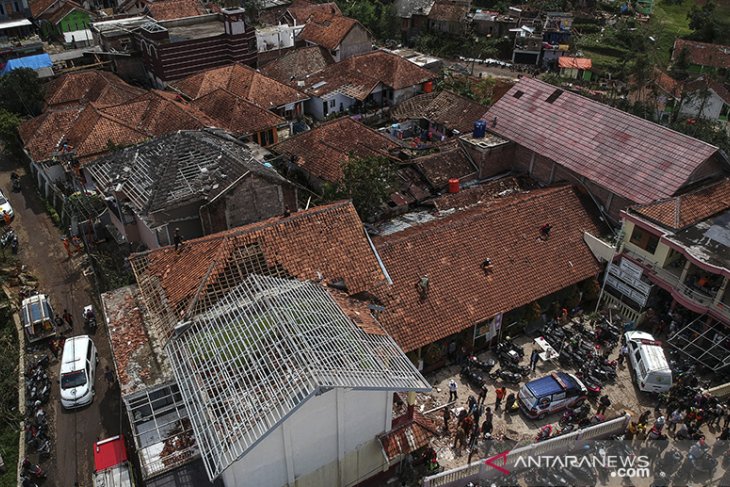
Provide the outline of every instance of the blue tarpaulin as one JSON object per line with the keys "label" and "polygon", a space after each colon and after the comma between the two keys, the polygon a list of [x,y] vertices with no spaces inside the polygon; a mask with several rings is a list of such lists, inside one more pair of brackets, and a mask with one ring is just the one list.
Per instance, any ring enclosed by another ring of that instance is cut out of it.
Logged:
{"label": "blue tarpaulin", "polygon": [[50,68],[53,64],[49,55],[47,53],[36,55],[12,59],[9,59],[0,73],[0,75],[5,75],[11,72],[12,70],[20,68],[28,68],[36,70],[44,68]]}

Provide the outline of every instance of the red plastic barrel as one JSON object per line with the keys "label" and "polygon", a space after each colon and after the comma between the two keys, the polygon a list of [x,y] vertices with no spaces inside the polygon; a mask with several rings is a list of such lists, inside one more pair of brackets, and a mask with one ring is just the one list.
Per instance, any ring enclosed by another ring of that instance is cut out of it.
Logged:
{"label": "red plastic barrel", "polygon": [[451,193],[458,193],[460,189],[460,182],[458,178],[450,178],[448,181],[448,192]]}
{"label": "red plastic barrel", "polygon": [[431,81],[426,81],[428,82],[423,83],[423,91],[426,93],[431,93],[433,90],[433,82]]}

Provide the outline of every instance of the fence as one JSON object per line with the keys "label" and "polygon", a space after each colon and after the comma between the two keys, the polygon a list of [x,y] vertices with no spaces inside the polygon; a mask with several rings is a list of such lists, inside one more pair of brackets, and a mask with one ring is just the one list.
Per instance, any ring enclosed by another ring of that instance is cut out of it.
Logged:
{"label": "fence", "polygon": [[602,299],[605,308],[610,307],[618,312],[625,320],[632,321],[638,325],[643,318],[645,313],[639,313],[627,304],[607,292],[604,292]]}
{"label": "fence", "polygon": [[[623,433],[631,418],[629,414],[624,415],[594,426],[588,427],[569,434],[563,435],[538,443],[532,444],[510,451],[504,460],[504,465],[499,461],[494,462],[507,470],[513,471],[518,458],[525,456],[535,457],[541,455],[551,455],[573,451],[584,441],[595,440]],[[462,486],[469,482],[490,481],[503,473],[487,465],[483,460],[424,478],[423,487],[443,487]]]}

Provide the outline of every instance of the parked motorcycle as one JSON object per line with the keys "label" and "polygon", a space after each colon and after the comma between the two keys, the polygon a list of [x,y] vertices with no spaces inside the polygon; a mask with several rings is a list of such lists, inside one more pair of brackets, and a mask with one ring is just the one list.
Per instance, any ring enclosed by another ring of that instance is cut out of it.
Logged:
{"label": "parked motorcycle", "polygon": [[11,179],[12,191],[15,192],[20,192],[21,190],[21,186],[20,179],[19,175],[12,171],[11,175]]}
{"label": "parked motorcycle", "polygon": [[495,372],[488,375],[494,380],[500,380],[508,383],[519,384],[522,380],[522,376],[519,374],[507,370],[500,369]]}
{"label": "parked motorcycle", "polygon": [[468,366],[463,366],[459,374],[468,381],[467,382],[476,388],[480,388],[484,385],[485,381],[483,377],[477,372]]}
{"label": "parked motorcycle", "polygon": [[87,329],[91,331],[95,331],[97,327],[97,321],[94,310],[92,305],[88,305],[84,307],[82,315],[84,319],[84,325]]}
{"label": "parked motorcycle", "polygon": [[477,368],[485,372],[489,372],[494,366],[496,362],[492,359],[488,359],[487,361],[481,361],[475,356],[469,356],[467,359],[467,365],[473,368]]}
{"label": "parked motorcycle", "polygon": [[25,458],[22,464],[22,475],[29,476],[34,479],[39,480],[46,478],[46,473],[42,467],[38,464],[34,464],[27,458]]}

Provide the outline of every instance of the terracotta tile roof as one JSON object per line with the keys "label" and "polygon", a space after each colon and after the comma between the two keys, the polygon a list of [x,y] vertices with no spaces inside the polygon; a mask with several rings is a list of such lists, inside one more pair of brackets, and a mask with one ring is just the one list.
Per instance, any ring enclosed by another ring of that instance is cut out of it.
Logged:
{"label": "terracotta tile roof", "polygon": [[447,145],[441,147],[439,152],[411,160],[410,162],[417,165],[433,188],[438,190],[446,187],[449,179],[454,178],[462,179],[476,174],[477,170],[456,141]]}
{"label": "terracotta tile roof", "polygon": [[286,10],[297,22],[297,24],[304,24],[310,20],[323,21],[335,16],[341,16],[342,12],[334,2],[324,3],[315,3],[304,0],[294,0]]}
{"label": "terracotta tile roof", "polygon": [[101,295],[101,299],[104,310],[104,315],[107,319],[113,358],[119,381],[122,397],[163,382],[172,377],[165,354],[155,350],[148,334],[148,329],[144,321],[144,308],[137,286],[126,286]]}
{"label": "terracotta tile roof", "polygon": [[683,49],[687,49],[687,58],[690,64],[702,66],[721,68],[730,68],[730,46],[724,45],[699,42],[682,39],[677,39],[674,44],[672,55],[672,60],[676,60]]}
{"label": "terracotta tile roof", "polygon": [[632,207],[629,212],[638,214],[668,229],[675,230],[680,230],[693,225],[724,211],[730,209],[730,179],[725,179],[711,185],[680,196],[646,205]]}
{"label": "terracotta tile roof", "polygon": [[405,416],[397,418],[392,430],[378,437],[386,455],[390,461],[418,450],[429,445],[431,439],[438,436],[438,427],[428,418],[415,410],[412,419]]}
{"label": "terracotta tile roof", "polygon": [[448,91],[422,94],[402,102],[391,111],[391,117],[399,121],[419,118],[423,118],[444,126],[452,130],[456,130],[462,133],[467,133],[472,130],[474,122],[480,119],[488,108],[476,102]]}
{"label": "terracotta tile roof", "polygon": [[78,10],[85,11],[91,14],[90,12],[77,3],[69,0],[62,0],[61,6],[56,10],[52,11],[48,10],[37,17],[40,19],[46,20],[52,24],[56,25],[73,11]]}
{"label": "terracotta tile roof", "polygon": [[397,144],[385,136],[354,120],[349,117],[341,117],[301,134],[297,135],[275,145],[269,148],[274,152],[295,158],[296,164],[308,173],[323,181],[338,182],[343,176],[342,167],[349,159],[350,155],[359,156],[382,155],[387,156],[389,150],[399,148]]}
{"label": "terracotta tile roof", "polygon": [[348,17],[340,16],[335,16],[329,19],[321,21],[310,20],[298,35],[297,40],[302,41],[306,41],[326,48],[332,50],[336,49],[354,26],[360,23],[356,20]]}
{"label": "terracotta tile roof", "polygon": [[35,19],[59,0],[32,0],[29,2],[29,6],[31,14]]}
{"label": "terracotta tile roof", "polygon": [[224,89],[217,89],[191,102],[192,106],[219,123],[217,125],[239,136],[255,133],[273,128],[285,123],[285,119]]}
{"label": "terracotta tile roof", "polygon": [[681,83],[675,80],[665,72],[660,69],[656,68],[654,70],[654,84],[662,90],[667,94],[671,95],[677,98],[681,97],[682,88]]}
{"label": "terracotta tile roof", "polygon": [[38,162],[50,159],[51,155],[56,149],[61,140],[71,127],[78,116],[81,109],[74,109],[62,111],[48,111],[40,115],[22,123],[19,128],[19,133],[24,146],[33,160]]}
{"label": "terracotta tile roof", "polygon": [[685,93],[694,93],[700,90],[709,89],[715,92],[725,103],[730,104],[730,92],[727,87],[718,81],[704,76],[702,76],[694,80],[684,84]]}
{"label": "terracotta tile roof", "polygon": [[206,11],[198,0],[158,0],[148,4],[147,9],[151,17],[158,21],[178,19],[188,17],[193,17],[206,14]]}
{"label": "terracotta tile roof", "polygon": [[470,9],[469,5],[465,3],[448,0],[437,0],[432,6],[428,15],[429,19],[433,20],[458,23],[465,21],[467,15]]}
{"label": "terracotta tile roof", "polygon": [[562,69],[562,68],[567,69],[590,70],[592,67],[592,60],[587,58],[582,58],[563,56],[558,59],[558,67]]}
{"label": "terracotta tile roof", "polygon": [[[375,292],[386,309],[377,318],[404,351],[408,352],[471,327],[500,313],[512,310],[593,276],[600,272],[600,266],[583,240],[583,231],[600,234],[599,228],[582,204],[572,187],[564,186],[533,191],[457,212],[452,215],[373,240],[394,285]],[[421,276],[430,278],[427,298],[421,302],[415,286]],[[553,226],[549,241],[539,239],[539,228],[547,222]],[[480,265],[487,258],[492,259],[492,271],[486,276]]]}
{"label": "terracotta tile roof", "polygon": [[290,50],[285,52],[282,56],[260,68],[261,73],[282,83],[289,84],[294,80],[303,80],[309,75],[317,72],[334,63],[334,60],[330,54],[329,51],[319,46],[311,46]]}
{"label": "terracotta tile roof", "polygon": [[264,108],[271,109],[304,100],[307,98],[303,93],[274,79],[268,77],[245,65],[235,64],[202,72],[172,83],[171,86],[192,99],[198,98],[220,88],[226,89],[234,94],[243,98]]}
{"label": "terracotta tile roof", "polygon": [[[171,246],[140,254],[133,254],[130,258],[138,283],[154,278],[160,284],[158,289],[163,293],[169,308],[176,310],[186,310],[201,285],[201,281],[206,277],[206,285],[220,290],[221,286],[235,286],[240,282],[229,282],[224,274],[236,255],[256,249],[262,260],[257,264],[299,279],[332,282],[342,281],[350,296],[366,291],[385,283],[385,278],[366,236],[361,222],[351,202],[342,201],[297,212],[288,217],[278,217],[185,242],[178,253]],[[139,285],[146,303],[160,296],[145,295],[145,286]]]}
{"label": "terracotta tile roof", "polygon": [[[693,172],[719,150],[714,146],[619,110],[532,78],[524,77],[488,110],[484,117],[489,123],[489,130],[504,138],[511,140],[556,162],[616,194],[636,203],[643,204],[674,195],[688,180]],[[495,116],[497,120],[497,127],[492,127]]]}
{"label": "terracotta tile roof", "polygon": [[[41,115],[38,121],[28,122],[22,132],[27,136],[23,140],[28,151],[37,162],[50,160],[60,141],[64,139],[73,147],[80,162],[86,163],[107,152],[110,145],[125,146],[141,142],[149,138],[159,136],[180,130],[192,130],[217,125],[214,121],[190,105],[177,101],[174,94],[153,90],[126,102],[117,105],[100,107],[93,103],[88,104],[81,110],[58,111],[59,115],[54,115],[54,111]],[[34,136],[30,129],[36,124],[44,129],[43,135]],[[59,121],[55,127],[48,124],[49,121]]]}
{"label": "terracotta tile roof", "polygon": [[426,70],[399,56],[382,50],[378,50],[351,57],[343,61],[329,66],[308,78],[306,92],[313,96],[321,96],[325,94],[340,91],[359,100],[366,98],[379,82],[395,90],[421,84],[437,77],[434,73]]}
{"label": "terracotta tile roof", "polygon": [[114,105],[128,101],[145,93],[142,89],[127,84],[120,78],[110,72],[95,70],[86,70],[61,75],[49,83],[46,88],[45,96],[46,106],[54,108],[70,104],[83,104],[93,101],[99,107]]}

